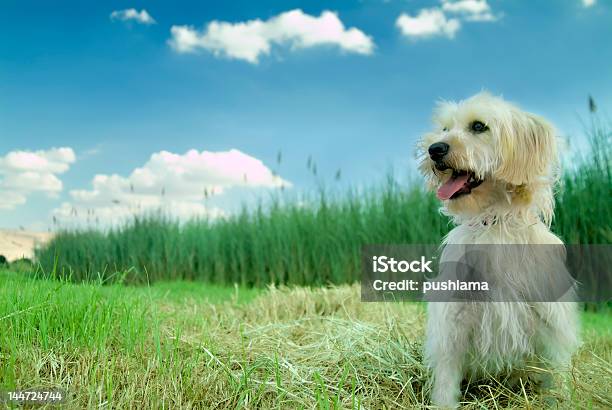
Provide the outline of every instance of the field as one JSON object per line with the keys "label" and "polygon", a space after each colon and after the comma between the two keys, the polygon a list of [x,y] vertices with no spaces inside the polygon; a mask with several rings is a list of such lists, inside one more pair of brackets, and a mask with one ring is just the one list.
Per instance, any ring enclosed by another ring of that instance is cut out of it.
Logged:
{"label": "field", "polygon": [[36,232],[30,232],[23,230],[16,230],[0,229],[0,249],[2,249],[2,254],[6,259],[8,261],[14,261],[23,258],[31,259],[34,255],[34,249],[50,240],[52,236],[52,234],[48,232],[44,233]]}
{"label": "field", "polygon": [[[300,287],[260,290],[214,286],[183,282],[161,282],[148,286],[82,284],[29,278],[3,270],[0,274],[0,384],[7,389],[18,387],[63,387],[70,395],[66,408],[232,408],[414,408],[425,404],[428,392],[426,373],[421,363],[424,310],[420,304],[360,303],[358,286],[341,285],[336,287],[309,289]],[[542,408],[545,402],[556,402],[560,408],[610,408],[612,404],[612,317],[608,314],[583,313],[583,346],[574,359],[574,368],[569,372],[555,375],[566,386],[545,397],[536,395],[529,383],[510,390],[495,380],[472,381],[463,400],[467,408]]]}
{"label": "field", "polygon": [[[217,221],[197,220],[180,223],[160,214],[135,218],[125,225],[106,230],[59,231],[46,246],[37,250],[33,266],[22,260],[0,270],[0,388],[63,387],[69,394],[68,408],[103,407],[120,408],[418,408],[428,405],[428,375],[421,358],[425,309],[420,303],[361,303],[359,295],[360,249],[367,243],[409,243],[436,244],[451,227],[448,219],[439,213],[437,199],[414,183],[405,186],[391,176],[383,185],[369,189],[335,192],[324,189],[299,201],[288,201],[280,192],[259,208]],[[612,315],[608,306],[600,304],[598,313],[582,312],[583,345],[574,358],[572,368],[554,373],[559,387],[545,395],[538,395],[527,380],[512,389],[496,378],[469,381],[463,401],[467,408],[539,408],[552,404],[561,408],[612,408]],[[583,159],[575,157],[561,177],[553,230],[568,243],[610,244],[612,237],[610,131],[593,120],[590,130],[592,152]]]}

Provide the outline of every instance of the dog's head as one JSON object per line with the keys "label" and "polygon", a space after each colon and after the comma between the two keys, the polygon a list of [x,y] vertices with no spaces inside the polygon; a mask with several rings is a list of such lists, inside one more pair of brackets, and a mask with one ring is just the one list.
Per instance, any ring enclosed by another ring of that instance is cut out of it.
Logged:
{"label": "dog's head", "polygon": [[430,185],[436,189],[438,198],[444,202],[447,209],[452,215],[473,217],[493,208],[507,210],[534,207],[548,221],[552,215],[552,186],[557,160],[556,140],[552,126],[542,118],[524,111],[499,98],[483,92],[459,103],[445,102],[438,104],[434,114],[435,131],[425,135],[418,145],[421,172],[428,178]]}

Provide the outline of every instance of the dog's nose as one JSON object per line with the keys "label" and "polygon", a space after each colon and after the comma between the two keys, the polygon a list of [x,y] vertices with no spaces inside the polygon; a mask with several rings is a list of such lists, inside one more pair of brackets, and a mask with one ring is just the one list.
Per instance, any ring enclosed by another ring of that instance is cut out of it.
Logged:
{"label": "dog's nose", "polygon": [[449,150],[449,145],[446,143],[442,142],[438,142],[429,146],[428,151],[432,160],[437,161],[441,160],[448,152]]}

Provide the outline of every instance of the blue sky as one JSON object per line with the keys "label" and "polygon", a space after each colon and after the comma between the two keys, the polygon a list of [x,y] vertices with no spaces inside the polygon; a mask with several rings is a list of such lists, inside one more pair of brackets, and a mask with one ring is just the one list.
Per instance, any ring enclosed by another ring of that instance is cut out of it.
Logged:
{"label": "blue sky", "polygon": [[[293,192],[311,189],[316,184],[305,163],[310,155],[316,163],[319,177],[331,184],[338,168],[346,185],[369,184],[381,179],[390,167],[401,173],[414,169],[413,148],[415,139],[430,127],[431,108],[437,99],[462,99],[485,88],[551,120],[563,134],[578,142],[582,133],[580,118],[587,118],[587,95],[592,94],[601,109],[612,106],[612,4],[607,1],[564,0],[554,1],[465,0],[457,1],[362,0],[324,2],[272,1],[192,2],[177,1],[31,2],[22,0],[0,2],[0,194],[8,199],[0,202],[0,227],[49,228],[53,217],[68,222],[75,210],[82,218],[86,210],[103,218],[155,204],[153,192],[163,186],[164,204],[185,214],[203,212],[215,215],[230,212],[239,202],[284,184]],[[189,38],[174,46],[172,27],[183,27]],[[250,179],[229,174],[243,166],[257,175]],[[324,24],[337,30],[321,35],[322,12],[333,11]],[[216,21],[228,31],[213,32],[209,22]],[[213,194],[204,202],[203,188]],[[278,150],[282,152],[282,164],[276,164]],[[53,151],[61,146],[73,151]]]}

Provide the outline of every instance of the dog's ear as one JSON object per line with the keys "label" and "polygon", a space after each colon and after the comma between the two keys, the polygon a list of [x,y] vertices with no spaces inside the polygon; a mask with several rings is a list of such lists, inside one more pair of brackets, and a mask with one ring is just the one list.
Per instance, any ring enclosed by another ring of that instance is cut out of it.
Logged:
{"label": "dog's ear", "polygon": [[557,149],[554,127],[544,119],[531,113],[516,111],[510,116],[509,121],[502,123],[499,129],[500,146],[498,152],[498,167],[494,174],[496,178],[517,186],[527,184],[544,176],[550,175],[557,161]]}

